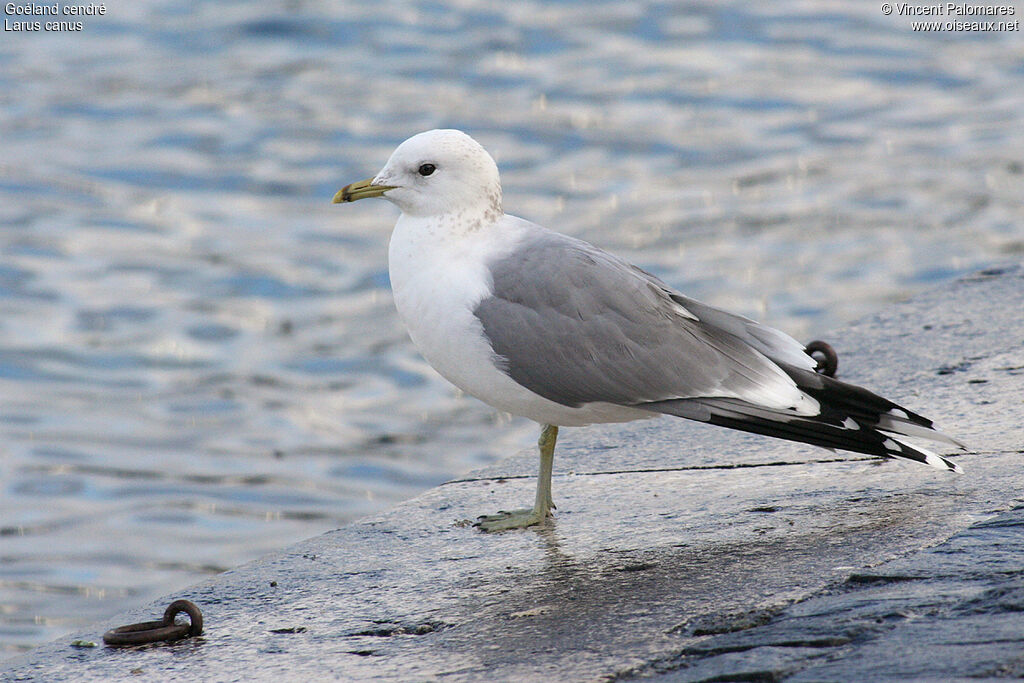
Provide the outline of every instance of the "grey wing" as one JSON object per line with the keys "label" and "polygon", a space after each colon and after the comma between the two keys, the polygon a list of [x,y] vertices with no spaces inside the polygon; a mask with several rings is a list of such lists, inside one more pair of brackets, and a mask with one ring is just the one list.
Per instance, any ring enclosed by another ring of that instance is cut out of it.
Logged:
{"label": "grey wing", "polygon": [[781,331],[745,317],[716,308],[674,292],[672,298],[692,313],[705,324],[734,335],[772,360],[808,370],[814,370],[817,362],[805,351],[805,346]]}
{"label": "grey wing", "polygon": [[[594,401],[634,406],[679,398],[729,397],[779,409],[792,408],[804,399],[794,382],[760,350],[733,331],[707,323],[689,309],[692,303],[654,277],[587,243],[547,231],[538,231],[510,254],[490,264],[494,293],[480,302],[475,310],[491,345],[508,375],[520,384],[547,399],[573,407]],[[707,307],[702,308],[734,328],[754,322]]]}
{"label": "grey wing", "polygon": [[903,440],[903,436],[960,444],[935,429],[931,421],[871,392],[815,373],[798,343],[778,331],[684,297],[650,275],[584,242],[539,229],[513,253],[491,264],[494,294],[481,300],[475,311],[500,364],[515,381],[545,398],[573,407],[592,402],[607,402],[680,416],[726,427],[826,447],[912,460],[946,470],[961,471],[955,463]]}

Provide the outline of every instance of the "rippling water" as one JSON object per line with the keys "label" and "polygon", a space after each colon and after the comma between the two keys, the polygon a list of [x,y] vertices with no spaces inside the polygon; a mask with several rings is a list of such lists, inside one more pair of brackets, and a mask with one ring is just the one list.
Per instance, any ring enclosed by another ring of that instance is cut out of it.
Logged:
{"label": "rippling water", "polygon": [[85,18],[80,33],[4,33],[0,46],[0,487],[0,655],[9,655],[124,608],[367,514],[532,443],[535,429],[460,396],[418,358],[392,310],[385,261],[386,239],[397,212],[383,201],[331,207],[329,198],[342,184],[375,174],[397,142],[422,129],[459,126],[477,137],[500,161],[509,211],[611,248],[693,295],[780,326],[805,340],[937,282],[1024,253],[1024,44],[1019,33],[914,33],[908,19],[883,15],[873,2],[519,2],[493,6],[464,2],[106,2],[107,15]]}

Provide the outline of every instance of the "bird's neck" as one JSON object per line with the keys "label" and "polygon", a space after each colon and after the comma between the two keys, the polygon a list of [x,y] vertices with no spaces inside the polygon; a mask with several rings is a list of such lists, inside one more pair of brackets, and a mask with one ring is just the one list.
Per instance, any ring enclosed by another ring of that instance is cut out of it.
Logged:
{"label": "bird's neck", "polygon": [[428,216],[419,216],[403,213],[396,225],[396,232],[401,225],[403,230],[417,233],[435,242],[444,242],[448,240],[462,240],[478,234],[488,232],[503,216],[500,203],[494,204],[490,203],[464,206],[449,211]]}
{"label": "bird's neck", "polygon": [[391,268],[422,267],[414,265],[429,262],[437,264],[453,265],[469,261],[485,262],[513,247],[520,237],[522,221],[500,214],[495,217],[487,210],[475,214],[456,212],[434,216],[428,218],[402,215],[397,222],[390,239],[389,256]]}

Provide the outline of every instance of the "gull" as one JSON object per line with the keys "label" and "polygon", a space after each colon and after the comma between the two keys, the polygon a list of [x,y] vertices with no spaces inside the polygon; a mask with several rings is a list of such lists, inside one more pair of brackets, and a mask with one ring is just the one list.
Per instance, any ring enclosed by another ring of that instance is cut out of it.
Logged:
{"label": "gull", "polygon": [[502,411],[531,419],[541,425],[539,472],[534,507],[481,516],[476,524],[484,531],[501,531],[545,523],[553,508],[551,485],[554,450],[559,427],[630,421],[664,414],[827,448],[917,461],[946,471],[961,472],[956,463],[904,440],[907,436],[964,446],[933,428],[933,422],[865,389],[819,374],[804,346],[781,331],[686,297],[653,275],[586,242],[550,230],[504,212],[498,167],[488,152],[470,136],[458,130],[432,130],[415,135],[399,145],[376,177],[344,186],[333,198],[334,204],[381,196],[401,209],[387,252],[394,302],[414,344],[432,367],[459,389]]}

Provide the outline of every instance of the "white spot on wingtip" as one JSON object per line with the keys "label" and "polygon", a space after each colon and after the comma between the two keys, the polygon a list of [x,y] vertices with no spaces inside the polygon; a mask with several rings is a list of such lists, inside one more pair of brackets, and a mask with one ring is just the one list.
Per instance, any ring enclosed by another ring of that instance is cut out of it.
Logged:
{"label": "white spot on wingtip", "polygon": [[897,408],[894,408],[890,410],[889,409],[888,414],[901,419],[909,419],[908,413],[901,409]]}
{"label": "white spot on wingtip", "polygon": [[903,448],[901,444],[893,439],[890,438],[885,440],[882,445],[887,449],[893,451],[902,452]]}
{"label": "white spot on wingtip", "polygon": [[849,417],[848,417],[843,420],[842,426],[847,429],[854,430],[859,430],[861,427],[856,421]]}
{"label": "white spot on wingtip", "polygon": [[953,472],[962,474],[963,470],[956,464],[943,458],[927,452],[926,457],[926,463],[934,467],[941,469],[945,469]]}
{"label": "white spot on wingtip", "polygon": [[812,397],[802,392],[800,392],[797,402],[788,408],[798,415],[811,417],[820,415],[821,409],[820,403]]}

